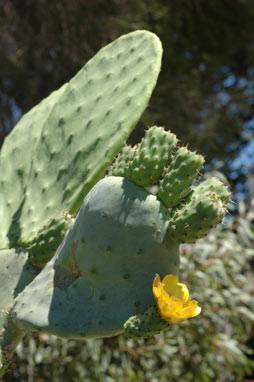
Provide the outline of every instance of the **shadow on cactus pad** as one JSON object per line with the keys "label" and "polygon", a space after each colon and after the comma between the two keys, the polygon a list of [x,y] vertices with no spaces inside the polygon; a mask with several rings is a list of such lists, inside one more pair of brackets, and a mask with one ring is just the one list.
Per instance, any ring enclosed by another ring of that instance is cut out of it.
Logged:
{"label": "shadow on cactus pad", "polygon": [[131,316],[137,313],[144,313],[153,302],[152,283],[155,273],[164,275],[168,273],[177,274],[179,263],[179,255],[177,243],[173,241],[167,233],[168,224],[170,216],[166,207],[158,201],[156,197],[144,189],[139,187],[129,180],[119,177],[107,177],[98,182],[85,198],[75,222],[65,237],[55,256],[29,286],[20,295],[14,308],[15,320],[18,326],[28,330],[42,331],[64,337],[71,338],[103,337],[116,335],[122,331],[124,322]]}

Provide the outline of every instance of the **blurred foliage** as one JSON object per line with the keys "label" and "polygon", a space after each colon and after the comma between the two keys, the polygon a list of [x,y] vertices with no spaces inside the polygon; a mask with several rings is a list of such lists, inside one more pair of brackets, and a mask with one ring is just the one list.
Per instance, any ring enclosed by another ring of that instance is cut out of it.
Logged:
{"label": "blurred foliage", "polygon": [[[158,84],[146,113],[131,138],[132,143],[139,141],[146,125],[160,124],[174,131],[183,142],[189,142],[192,149],[196,149],[205,154],[208,163],[213,163],[212,159],[227,158],[223,171],[227,172],[233,159],[238,156],[239,152],[254,137],[254,123],[252,119],[254,104],[253,90],[254,70],[254,0],[180,0],[176,1],[150,0],[110,0],[106,1],[70,0],[8,0],[0,2],[0,49],[1,63],[0,86],[0,144],[21,115],[74,75],[86,61],[96,53],[100,48],[120,35],[134,30],[143,28],[153,31],[161,38],[164,50],[163,65]],[[243,181],[241,171],[234,182]]]}
{"label": "blurred foliage", "polygon": [[201,315],[181,324],[173,326],[171,330],[149,339],[136,341],[126,338],[122,335],[112,338],[81,341],[65,340],[43,334],[31,334],[18,346],[11,371],[6,375],[6,382],[25,382],[68,381],[78,382],[82,381],[93,382],[189,382],[242,382],[244,377],[254,370],[253,351],[247,345],[254,342],[254,279],[253,275],[254,261],[254,200],[250,209],[241,202],[238,217],[231,218],[211,233],[206,239],[201,240],[195,245],[186,245],[182,247],[182,260],[180,278],[189,288],[193,298],[197,299],[202,307]]}

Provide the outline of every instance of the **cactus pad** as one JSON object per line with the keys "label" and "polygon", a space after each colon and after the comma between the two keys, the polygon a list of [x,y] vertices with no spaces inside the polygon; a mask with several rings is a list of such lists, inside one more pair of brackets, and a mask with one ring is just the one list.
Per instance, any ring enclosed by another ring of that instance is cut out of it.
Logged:
{"label": "cactus pad", "polygon": [[180,243],[193,243],[202,238],[205,237],[209,230],[215,227],[220,223],[227,212],[226,205],[215,192],[200,192],[200,187],[196,193],[195,189],[187,198],[186,205],[184,202],[172,211],[168,229],[170,236]]}
{"label": "cactus pad", "polygon": [[129,177],[132,181],[138,185],[145,187],[157,183],[163,171],[164,167],[169,162],[171,154],[177,142],[176,136],[170,132],[166,132],[163,128],[154,126],[146,131],[143,139],[137,146],[132,160],[129,167],[130,172]]}
{"label": "cactus pad", "polygon": [[2,331],[8,314],[12,306],[14,299],[24,288],[27,285],[32,281],[36,274],[35,269],[31,265],[28,260],[28,254],[26,250],[15,248],[17,249],[9,249],[0,251],[0,264],[1,262],[0,272],[0,335]]}
{"label": "cactus pad", "polygon": [[108,176],[119,176],[128,178],[130,173],[130,161],[131,161],[133,157],[135,152],[133,148],[131,146],[127,145],[123,147],[111,166],[108,173]]}
{"label": "cactus pad", "polygon": [[195,189],[196,196],[197,194],[202,195],[203,193],[210,192],[214,192],[221,200],[224,204],[228,204],[230,201],[230,195],[231,195],[227,188],[218,178],[212,177],[211,177],[200,183]]}
{"label": "cactus pad", "polygon": [[29,252],[29,258],[32,264],[41,267],[45,265],[52,257],[56,251],[62,240],[66,231],[70,228],[74,220],[72,216],[67,213],[61,212],[59,211],[53,218],[49,219],[45,226],[42,228],[34,238],[30,238],[29,243],[21,243],[23,247],[27,248]]}
{"label": "cactus pad", "polygon": [[183,198],[190,192],[192,183],[197,176],[199,172],[203,166],[204,162],[204,158],[202,156],[190,151],[185,147],[180,147],[176,152],[171,164],[165,171],[159,187],[158,193],[158,197],[162,200],[164,204],[170,208],[175,206],[180,203]]}
{"label": "cactus pad", "polygon": [[159,333],[164,330],[168,329],[170,325],[164,320],[159,315],[157,306],[153,305],[154,306],[149,307],[147,311],[143,314],[139,314],[131,317],[125,322],[124,327],[124,334],[129,337],[136,339],[141,339],[150,337]]}
{"label": "cactus pad", "polygon": [[[176,136],[170,132],[165,130],[161,127],[153,126],[146,131],[144,137],[141,142],[132,149],[124,150],[116,159],[112,167],[113,171],[110,171],[110,175],[121,176],[122,171],[115,171],[114,169],[119,167],[119,163],[125,163],[125,170],[122,176],[124,176],[131,180],[137,185],[145,187],[149,186],[158,182],[165,166],[170,160],[171,154],[177,142]],[[126,162],[126,152],[128,160]],[[132,151],[130,156],[130,150]]]}
{"label": "cactus pad", "polygon": [[67,84],[56,91],[25,115],[5,140],[0,152],[0,183],[1,187],[0,198],[0,248],[11,248],[16,246],[20,237],[22,226],[21,228],[20,218],[26,196],[26,190],[33,158],[37,155],[36,150],[41,134],[43,127],[46,123],[47,119],[61,96],[65,91]]}
{"label": "cactus pad", "polygon": [[14,309],[14,321],[20,328],[45,332],[68,338],[102,337],[115,335],[123,331],[123,325],[129,317],[146,311],[154,301],[152,290],[152,284],[156,272],[165,275],[166,273],[177,274],[179,263],[178,245],[167,234],[168,223],[170,216],[166,208],[159,202],[155,196],[126,179],[119,177],[107,177],[98,182],[86,197],[73,226],[66,234],[64,239],[56,254],[29,286],[18,296]]}

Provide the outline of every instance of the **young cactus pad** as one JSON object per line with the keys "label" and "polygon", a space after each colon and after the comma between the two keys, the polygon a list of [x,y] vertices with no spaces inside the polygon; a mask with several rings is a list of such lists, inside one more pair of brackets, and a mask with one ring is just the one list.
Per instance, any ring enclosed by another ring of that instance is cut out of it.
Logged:
{"label": "young cactus pad", "polygon": [[147,338],[160,333],[162,331],[169,329],[169,324],[159,316],[158,309],[156,305],[152,305],[144,314],[138,314],[129,318],[124,324],[123,329],[124,327],[124,334],[129,337],[136,339],[140,339]]}
{"label": "young cactus pad", "polygon": [[191,191],[190,187],[193,181],[197,176],[199,172],[202,168],[204,163],[204,159],[202,156],[190,151],[185,147],[180,147],[176,152],[172,162],[169,167],[165,169],[163,176],[158,192],[158,197],[169,207],[173,207],[179,204],[184,197]]}
{"label": "young cactus pad", "polygon": [[68,338],[76,338],[103,337],[116,335],[122,331],[124,322],[131,316],[146,311],[153,302],[152,283],[155,273],[163,275],[167,273],[177,274],[179,263],[179,253],[177,243],[173,241],[167,233],[168,224],[170,216],[168,210],[156,197],[127,179],[120,177],[107,177],[98,182],[85,198],[75,222],[66,235],[56,254],[29,286],[19,295],[14,307],[13,318],[17,326],[22,329],[41,331]]}
{"label": "young cactus pad", "polygon": [[125,146],[109,170],[109,175],[118,176],[123,176],[131,180],[136,184],[144,187],[149,186],[158,182],[165,167],[170,160],[172,152],[177,143],[177,139],[175,135],[168,131],[166,131],[161,127],[154,126],[146,131],[143,139],[134,149],[129,146]]}

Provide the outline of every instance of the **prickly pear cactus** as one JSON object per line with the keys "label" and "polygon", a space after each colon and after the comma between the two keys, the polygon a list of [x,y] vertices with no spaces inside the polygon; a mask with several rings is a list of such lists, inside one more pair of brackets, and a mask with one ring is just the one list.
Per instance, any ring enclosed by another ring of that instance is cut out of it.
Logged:
{"label": "prickly pear cactus", "polygon": [[[144,177],[150,183],[159,184],[159,195],[154,195],[140,185],[140,177],[135,181],[119,176],[111,176],[112,172],[119,173],[119,163],[126,162],[124,167],[130,179],[134,171],[132,161],[126,160],[126,153],[133,149],[129,148],[122,151],[109,171],[110,176],[99,181],[90,191],[86,197],[74,223],[53,258],[36,278],[17,298],[12,315],[16,326],[20,329],[42,331],[68,338],[81,338],[113,336],[125,330],[125,334],[139,338],[155,333],[166,327],[158,314],[151,317],[151,307],[154,303],[152,284],[155,275],[177,275],[179,264],[178,244],[194,241],[205,236],[210,229],[218,224],[225,215],[229,194],[224,185],[216,179],[206,181],[195,187],[191,187],[190,179],[194,182],[203,162],[203,158],[185,148],[175,148],[174,154],[171,144],[169,149],[170,155],[165,155],[164,146],[167,139],[174,135],[161,128],[153,127],[146,134],[153,143],[152,135],[159,132],[161,140],[158,144],[158,157],[155,162],[159,164],[154,177],[154,165],[147,166],[148,161],[141,156],[140,167],[146,160],[146,173]],[[170,199],[167,185],[170,178],[177,191],[177,200],[174,193]],[[184,193],[179,191],[179,181],[185,189]],[[186,183],[186,171],[191,174]],[[160,200],[160,194],[168,196]],[[180,180],[175,182],[174,174]],[[173,148],[177,144],[174,137]]]}
{"label": "prickly pear cactus", "polygon": [[[11,272],[7,300],[1,304],[3,329],[0,339],[0,368],[5,369],[17,343],[27,331],[45,332],[67,338],[84,338],[113,336],[122,332],[134,338],[144,338],[167,328],[169,324],[181,322],[200,313],[197,302],[190,299],[188,289],[177,280],[179,264],[179,244],[193,242],[203,237],[222,220],[227,211],[226,207],[230,193],[218,179],[209,179],[193,187],[198,180],[204,161],[203,157],[179,145],[175,135],[161,127],[155,126],[147,130],[142,141],[134,147],[123,145],[145,107],[158,76],[161,56],[161,46],[158,38],[149,32],[139,31],[122,37],[100,51],[74,78],[25,116],[7,140],[0,154],[2,192],[0,196],[1,226],[6,223],[1,232],[0,247],[25,246],[24,257],[19,258],[20,273]],[[9,249],[3,252],[4,261],[14,260],[15,250]],[[0,281],[7,284],[8,276],[5,267],[0,273]],[[107,176],[99,180],[118,152]],[[18,289],[19,276],[26,276]],[[32,142],[31,153],[27,148],[27,141]],[[22,264],[28,264],[27,272],[22,268]],[[33,126],[33,133],[28,137],[28,131]],[[157,192],[149,192],[152,185]]]}
{"label": "prickly pear cactus", "polygon": [[[80,71],[72,80],[50,95],[23,117],[5,141],[0,153],[0,249],[8,249],[9,262],[17,261],[16,273],[1,271],[0,295],[5,293],[5,284],[8,284],[8,299],[1,303],[0,341],[1,355],[6,354],[6,348],[12,346],[20,336],[12,327],[10,312],[8,318],[5,313],[10,310],[21,280],[26,279],[29,283],[39,271],[38,267],[44,266],[53,256],[65,233],[71,226],[72,220],[82,203],[84,197],[100,178],[126,141],[148,103],[160,70],[162,50],[160,40],[152,33],[145,31],[137,31],[121,37],[98,52]],[[21,247],[27,250],[17,259],[16,252]],[[27,261],[29,265],[29,273],[23,266]],[[2,255],[7,258],[7,252]]]}

